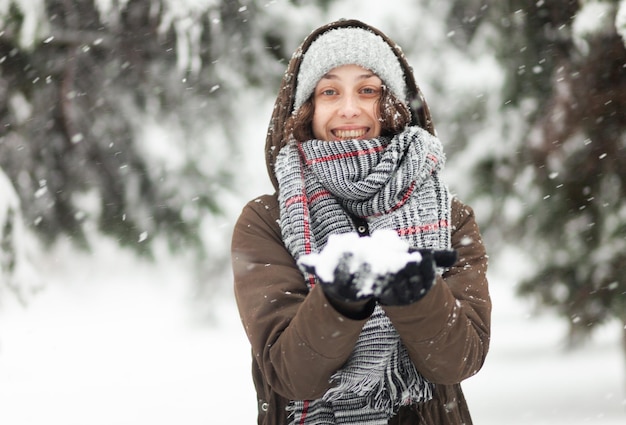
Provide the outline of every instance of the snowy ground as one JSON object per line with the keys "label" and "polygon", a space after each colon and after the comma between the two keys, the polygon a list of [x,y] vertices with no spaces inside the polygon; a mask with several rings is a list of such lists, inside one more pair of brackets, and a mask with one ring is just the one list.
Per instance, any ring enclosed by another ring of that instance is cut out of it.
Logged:
{"label": "snowy ground", "polygon": [[[48,259],[49,286],[24,309],[5,295],[0,311],[0,425],[167,425],[250,424],[255,423],[255,398],[249,376],[249,350],[231,298],[219,304],[219,323],[201,325],[191,310],[182,266],[175,263],[151,265],[120,255],[115,247],[102,245],[96,258],[67,253]],[[476,423],[481,425],[522,424],[625,424],[624,370],[618,341],[619,327],[615,325],[605,327],[587,347],[574,353],[561,350],[562,324],[551,317],[532,317],[525,305],[512,297],[511,283],[492,275],[492,294],[494,299],[493,346],[485,368],[465,384],[466,392]]]}
{"label": "snowy ground", "polygon": [[564,349],[565,322],[548,314],[538,315],[524,302],[513,296],[514,276],[519,275],[511,265],[515,259],[515,255],[509,255],[501,261],[508,267],[494,267],[490,277],[491,292],[494,308],[492,320],[492,345],[486,364],[479,373],[464,384],[465,391],[476,425],[516,424],[545,425],[580,425],[584,424],[613,425],[626,423],[626,373],[620,345],[621,328],[619,324],[613,323],[602,328],[587,345],[580,349],[569,351]]}

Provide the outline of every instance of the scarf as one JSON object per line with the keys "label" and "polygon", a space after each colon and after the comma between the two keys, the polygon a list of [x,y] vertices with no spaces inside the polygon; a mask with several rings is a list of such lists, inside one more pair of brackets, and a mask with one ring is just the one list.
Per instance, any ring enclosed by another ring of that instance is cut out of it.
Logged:
{"label": "scarf", "polygon": [[[336,142],[313,140],[300,143],[292,141],[280,150],[274,170],[279,184],[280,224],[284,243],[294,258],[324,249],[329,235],[356,231],[353,216],[366,219],[371,232],[380,229],[393,229],[413,247],[444,249],[450,247],[450,196],[439,175],[445,161],[441,142],[421,127],[409,127],[392,138],[383,137],[365,140],[351,140]],[[344,366],[332,376],[333,386],[318,400],[293,400],[288,408],[292,415],[292,424],[386,424],[402,405],[419,403],[432,399],[432,385],[421,376],[412,363],[396,331],[382,309],[378,305],[364,326],[351,355]],[[316,277],[303,270],[309,288],[316,284]]]}

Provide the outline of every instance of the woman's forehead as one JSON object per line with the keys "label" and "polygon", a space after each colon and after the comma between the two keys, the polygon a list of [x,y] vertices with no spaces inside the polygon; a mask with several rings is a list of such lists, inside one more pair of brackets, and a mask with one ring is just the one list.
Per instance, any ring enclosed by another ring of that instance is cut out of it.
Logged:
{"label": "woman's forehead", "polygon": [[346,78],[362,80],[363,79],[367,79],[373,77],[378,77],[374,72],[370,70],[359,65],[351,64],[349,65],[343,65],[332,69],[322,76],[322,79],[342,79]]}

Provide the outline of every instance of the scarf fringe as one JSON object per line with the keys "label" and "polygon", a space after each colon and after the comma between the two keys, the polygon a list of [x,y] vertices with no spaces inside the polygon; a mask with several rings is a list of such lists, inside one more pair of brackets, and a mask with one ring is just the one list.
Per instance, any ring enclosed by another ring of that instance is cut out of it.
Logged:
{"label": "scarf fringe", "polygon": [[[335,401],[347,398],[363,398],[368,406],[373,409],[384,412],[390,417],[398,410],[400,406],[423,402],[432,398],[432,385],[421,376],[410,361],[406,349],[398,338],[396,342],[396,347],[387,353],[391,356],[381,359],[376,365],[369,365],[367,369],[362,368],[353,370],[349,373],[343,369],[334,374],[330,380],[336,385],[329,389],[323,397],[324,401],[331,403]],[[398,364],[396,373],[384,373],[389,364]]]}

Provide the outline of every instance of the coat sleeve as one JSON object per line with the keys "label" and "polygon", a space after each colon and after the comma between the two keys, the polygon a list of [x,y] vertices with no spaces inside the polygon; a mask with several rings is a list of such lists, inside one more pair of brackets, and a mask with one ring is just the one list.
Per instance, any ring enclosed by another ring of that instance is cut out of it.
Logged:
{"label": "coat sleeve", "polygon": [[234,277],[234,292],[243,325],[252,347],[253,355],[268,385],[285,398],[296,400],[318,399],[330,387],[330,376],[343,365],[351,353],[366,320],[352,320],[336,311],[327,301],[320,287],[316,286],[309,292],[303,276],[293,258],[284,246],[277,223],[278,209],[274,197],[266,196],[251,202],[245,206],[234,228],[231,251]]}
{"label": "coat sleeve", "polygon": [[451,220],[452,224],[452,247],[458,251],[458,262],[442,276],[438,276],[435,284],[426,296],[419,301],[408,306],[383,308],[400,335],[417,370],[434,384],[455,384],[475,374],[482,367],[489,347],[491,306],[486,275],[488,259],[472,209],[454,198],[452,202]]}

